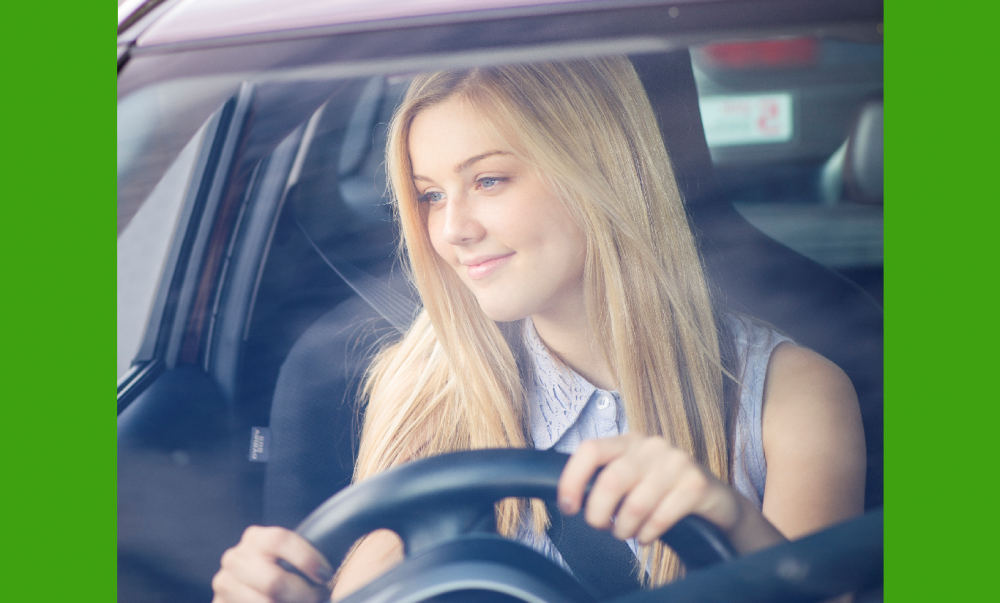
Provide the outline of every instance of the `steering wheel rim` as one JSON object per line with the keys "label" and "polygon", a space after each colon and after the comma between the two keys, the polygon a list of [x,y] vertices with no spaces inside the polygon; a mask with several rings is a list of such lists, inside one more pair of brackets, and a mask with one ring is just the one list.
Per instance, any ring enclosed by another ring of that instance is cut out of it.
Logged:
{"label": "steering wheel rim", "polygon": [[568,456],[559,453],[518,449],[462,451],[428,458],[395,467],[359,484],[348,487],[324,502],[298,526],[297,531],[335,564],[340,562],[357,539],[375,529],[391,529],[402,538],[407,556],[433,543],[470,533],[495,533],[494,502],[509,497],[553,498],[559,474]]}
{"label": "steering wheel rim", "polygon": [[[503,498],[516,497],[554,500],[559,478],[569,456],[560,452],[525,449],[489,449],[457,452],[428,458],[398,466],[344,490],[327,500],[300,524],[296,529],[335,565],[339,565],[357,539],[377,529],[389,529],[401,536],[406,556],[430,546],[468,534],[495,534],[494,504]],[[737,554],[720,530],[702,518],[689,515],[661,538],[691,569],[734,558]]]}

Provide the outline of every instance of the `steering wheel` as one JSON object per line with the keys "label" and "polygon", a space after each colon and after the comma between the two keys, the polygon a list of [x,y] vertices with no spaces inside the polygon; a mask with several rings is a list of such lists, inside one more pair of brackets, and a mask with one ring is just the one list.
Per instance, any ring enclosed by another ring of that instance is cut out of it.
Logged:
{"label": "steering wheel", "polygon": [[[553,602],[594,601],[593,596],[560,567],[534,550],[496,535],[494,504],[503,498],[514,497],[555,500],[558,481],[569,456],[562,453],[521,449],[459,451],[398,466],[362,483],[350,487],[331,497],[298,526],[297,531],[317,548],[335,566],[340,564],[357,538],[377,529],[390,529],[402,538],[406,560],[344,601],[354,603],[382,601],[411,602],[460,600]],[[700,517],[688,515],[661,537],[691,570],[736,557],[733,548],[718,528]]]}

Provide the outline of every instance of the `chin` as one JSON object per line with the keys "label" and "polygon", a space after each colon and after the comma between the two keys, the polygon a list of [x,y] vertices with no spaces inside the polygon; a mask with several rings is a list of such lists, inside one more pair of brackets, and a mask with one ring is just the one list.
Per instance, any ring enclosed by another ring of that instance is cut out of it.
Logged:
{"label": "chin", "polygon": [[496,322],[511,322],[521,320],[532,314],[529,312],[517,307],[507,305],[491,303],[484,303],[480,299],[480,307],[488,318]]}
{"label": "chin", "polygon": [[486,312],[487,317],[494,321],[499,323],[519,321],[529,316],[528,314],[514,313],[506,312],[508,313],[494,313]]}

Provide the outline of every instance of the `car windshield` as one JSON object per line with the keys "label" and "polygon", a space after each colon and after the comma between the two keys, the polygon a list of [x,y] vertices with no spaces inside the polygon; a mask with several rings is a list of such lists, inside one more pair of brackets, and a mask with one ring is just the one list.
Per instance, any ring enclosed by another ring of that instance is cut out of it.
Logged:
{"label": "car windshield", "polygon": [[[210,581],[221,555],[250,523],[294,526],[324,499],[350,483],[359,431],[358,387],[372,354],[408,324],[419,304],[405,273],[385,172],[386,127],[414,75],[435,69],[625,54],[634,62],[659,120],[709,278],[720,305],[764,319],[844,366],[862,397],[866,432],[881,430],[882,181],[882,48],[877,36],[823,34],[805,30],[718,38],[703,33],[689,39],[633,38],[463,52],[437,49],[394,60],[317,61],[304,65],[182,73],[148,85],[130,84],[128,63],[121,79],[130,87],[118,101],[118,251],[119,591],[164,600],[211,600]],[[856,331],[805,326],[810,311],[821,317],[864,306]],[[881,439],[869,438],[868,508],[881,506]],[[803,306],[794,290],[827,275],[836,283],[814,307]],[[312,402],[292,411],[288,400],[299,396]]]}
{"label": "car windshield", "polygon": [[[881,302],[882,216],[880,204],[852,202],[844,187],[843,157],[850,130],[866,102],[880,100],[882,89],[882,46],[836,40],[795,37],[752,42],[732,42],[695,46],[691,51],[702,119],[719,189],[752,224],[774,239],[854,280]],[[148,233],[149,224],[167,224],[176,218],[207,118],[233,90],[233,82],[214,80],[174,83],[127,97],[120,108],[118,153],[119,203],[119,379],[135,359],[172,230],[161,226]],[[374,167],[382,153],[375,127],[386,122],[407,78],[393,76],[371,79],[368,88],[357,90],[343,82],[357,97],[344,101],[355,114],[343,143],[346,152],[337,169],[343,175],[352,171],[349,187],[371,180],[370,192],[385,191],[384,175]],[[325,84],[297,82],[286,86],[323,88]],[[131,224],[140,207],[149,207]],[[347,198],[353,206],[364,202]],[[359,171],[367,159],[367,172]]]}

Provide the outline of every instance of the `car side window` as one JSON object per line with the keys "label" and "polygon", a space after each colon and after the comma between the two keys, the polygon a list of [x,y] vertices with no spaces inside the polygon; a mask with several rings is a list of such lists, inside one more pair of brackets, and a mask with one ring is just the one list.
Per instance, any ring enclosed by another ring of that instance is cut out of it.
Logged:
{"label": "car side window", "polygon": [[139,348],[160,281],[170,244],[174,236],[183,203],[206,129],[203,125],[181,151],[117,238],[117,378],[121,379],[127,372]]}

